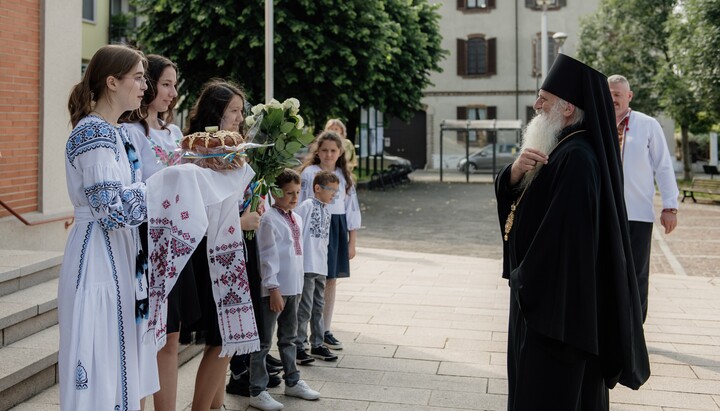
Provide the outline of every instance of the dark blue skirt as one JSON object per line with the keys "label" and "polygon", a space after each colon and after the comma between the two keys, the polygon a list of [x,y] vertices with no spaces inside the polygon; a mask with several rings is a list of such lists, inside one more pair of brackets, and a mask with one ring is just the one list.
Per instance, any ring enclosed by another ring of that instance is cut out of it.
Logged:
{"label": "dark blue skirt", "polygon": [[331,220],[328,250],[328,279],[343,278],[350,276],[348,245],[349,238],[348,235],[346,214],[331,214]]}

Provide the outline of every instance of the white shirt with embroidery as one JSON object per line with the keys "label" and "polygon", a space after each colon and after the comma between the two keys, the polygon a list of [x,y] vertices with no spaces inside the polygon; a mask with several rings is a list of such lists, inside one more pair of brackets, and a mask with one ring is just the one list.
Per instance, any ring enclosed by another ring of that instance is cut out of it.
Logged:
{"label": "white shirt with embroidery", "polygon": [[653,202],[656,181],[662,197],[663,208],[677,208],[679,193],[671,159],[663,131],[657,120],[633,109],[630,114],[629,122],[624,136],[623,153],[624,193],[629,221],[654,222],[655,216]]}
{"label": "white shirt with embroidery", "polygon": [[159,130],[150,128],[147,136],[143,127],[140,123],[126,123],[124,125],[128,131],[131,140],[135,146],[141,161],[143,181],[147,181],[148,178],[160,170],[175,163],[177,154],[175,150],[179,147],[179,143],[183,136],[179,128],[173,124],[168,124],[166,129]]}
{"label": "white shirt with embroidery", "polygon": [[[348,193],[346,190],[347,183],[340,169],[336,168],[333,173],[340,179],[338,192],[333,199],[328,205],[328,209],[332,215],[340,215],[344,214],[346,217],[348,231],[353,231],[361,228],[361,216],[358,198],[354,184]],[[318,165],[310,165],[301,173],[301,185],[300,202],[314,197],[313,184],[313,180],[315,176],[321,169]]]}
{"label": "white shirt with embroidery", "polygon": [[295,211],[302,219],[303,223],[302,234],[304,261],[304,272],[318,274],[327,276],[328,270],[328,261],[327,263],[330,224],[331,220],[330,213],[326,204],[314,197],[306,200],[296,207]]}
{"label": "white shirt with embroidery", "polygon": [[[291,211],[287,213],[275,207],[270,207],[262,217],[256,234],[260,265],[262,292],[263,297],[269,296],[269,289],[279,288],[281,295],[286,296],[302,294],[304,279],[302,243],[302,217]],[[290,217],[295,221],[295,228],[290,222]]]}

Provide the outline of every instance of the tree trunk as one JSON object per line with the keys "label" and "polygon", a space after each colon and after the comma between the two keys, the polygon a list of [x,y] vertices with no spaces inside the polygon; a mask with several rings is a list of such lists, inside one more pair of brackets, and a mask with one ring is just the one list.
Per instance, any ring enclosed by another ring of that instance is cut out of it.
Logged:
{"label": "tree trunk", "polygon": [[681,124],[681,144],[683,164],[683,179],[688,181],[692,179],[691,166],[691,157],[690,153],[688,132],[689,126],[686,124]]}

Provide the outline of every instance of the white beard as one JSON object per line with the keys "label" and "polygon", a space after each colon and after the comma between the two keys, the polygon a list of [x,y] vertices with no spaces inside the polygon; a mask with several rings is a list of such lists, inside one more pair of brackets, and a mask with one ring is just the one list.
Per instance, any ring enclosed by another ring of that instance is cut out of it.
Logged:
{"label": "white beard", "polygon": [[[555,104],[547,115],[541,112],[528,123],[523,133],[522,151],[528,148],[533,148],[547,155],[555,147],[560,133],[564,127],[564,121],[561,109],[560,104]],[[542,167],[542,163],[538,163],[536,167],[524,175],[521,184],[522,187],[527,186],[535,177]]]}

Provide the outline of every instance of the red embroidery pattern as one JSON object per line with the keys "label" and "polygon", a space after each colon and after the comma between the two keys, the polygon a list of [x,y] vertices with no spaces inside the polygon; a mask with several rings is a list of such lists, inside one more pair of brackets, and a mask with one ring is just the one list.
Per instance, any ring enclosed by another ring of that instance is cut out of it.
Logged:
{"label": "red embroidery pattern", "polygon": [[189,213],[186,211],[184,211],[180,213],[181,217],[183,220],[187,220],[189,217]]}
{"label": "red embroidery pattern", "polygon": [[162,205],[165,209],[169,208],[171,204],[170,203],[167,199],[163,201]]}
{"label": "red embroidery pattern", "polygon": [[299,226],[296,222],[292,215],[292,211],[287,213],[277,207],[273,207],[280,213],[280,215],[284,218],[286,222],[290,227],[293,239],[293,243],[295,251],[295,255],[302,255],[302,247],[300,241],[300,235],[301,235]]}

